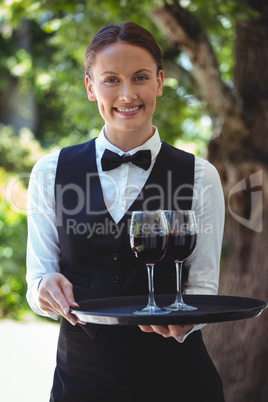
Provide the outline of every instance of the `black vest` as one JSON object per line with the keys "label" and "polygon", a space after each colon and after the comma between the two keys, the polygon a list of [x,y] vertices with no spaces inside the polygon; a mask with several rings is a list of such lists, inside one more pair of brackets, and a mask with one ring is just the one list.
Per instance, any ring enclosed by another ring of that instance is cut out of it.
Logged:
{"label": "black vest", "polygon": [[[116,225],[106,209],[96,165],[95,144],[94,140],[84,144],[63,149],[60,154],[56,178],[56,194],[57,222],[61,252],[60,264],[61,272],[74,284],[74,294],[77,301],[84,299],[148,293],[146,270],[145,265],[138,260],[130,248],[128,232],[130,211],[145,209],[191,209],[194,174],[194,156],[178,150],[163,143],[153,169],[142,191],[122,220]],[[126,326],[89,324],[72,326],[67,320],[62,319],[58,345],[57,362],[50,402],[67,401],[105,401],[109,400],[124,401],[164,401],[167,395],[174,400],[180,395],[182,400],[191,401],[201,399],[210,402],[224,402],[222,383],[202,341],[201,331],[197,331],[180,344],[172,338],[165,339],[157,334],[148,334],[142,331],[136,326]],[[165,257],[155,266],[155,293],[175,293],[175,269],[172,261]]]}
{"label": "black vest", "polygon": [[[119,223],[115,223],[106,208],[96,164],[95,139],[86,143],[65,148],[60,151],[56,175],[55,189],[58,233],[61,252],[60,263],[61,272],[74,284],[74,294],[77,301],[96,298],[144,294],[148,294],[147,275],[145,265],[136,258],[130,247],[128,231],[132,211],[137,210],[177,209],[191,209],[192,201],[194,177],[194,156],[164,143],[163,142],[151,173],[141,192]],[[165,256],[161,261],[156,264],[155,273],[155,293],[175,293],[175,272],[174,263]]]}

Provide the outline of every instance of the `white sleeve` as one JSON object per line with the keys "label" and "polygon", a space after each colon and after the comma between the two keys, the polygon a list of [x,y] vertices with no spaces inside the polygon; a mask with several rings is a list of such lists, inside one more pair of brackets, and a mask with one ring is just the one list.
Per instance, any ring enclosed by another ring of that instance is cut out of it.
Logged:
{"label": "white sleeve", "polygon": [[196,175],[197,174],[194,192],[193,206],[196,216],[198,230],[196,247],[192,255],[186,260],[185,265],[189,269],[188,276],[188,280],[185,285],[185,293],[190,294],[217,294],[219,282],[220,262],[225,213],[223,192],[218,172],[214,166],[205,160],[204,169],[198,168],[198,159],[197,161]]}
{"label": "white sleeve", "polygon": [[[214,166],[208,162],[200,158],[196,158],[195,177],[195,182],[192,208],[195,212],[197,221],[198,230],[196,247],[192,255],[186,260],[185,265],[188,269],[188,280],[183,287],[186,294],[205,294],[216,295],[218,292],[220,268],[220,262],[222,243],[225,215],[225,210],[223,193],[221,183],[218,172]],[[200,329],[206,324],[200,324],[191,331],[183,338],[177,338],[178,342],[183,342],[189,334],[196,330]]]}
{"label": "white sleeve", "polygon": [[57,319],[57,315],[45,312],[40,307],[38,299],[38,286],[43,276],[47,273],[60,271],[59,266],[60,251],[58,235],[56,226],[55,203],[54,191],[56,170],[59,152],[55,152],[44,157],[37,162],[32,171],[29,184],[27,205],[28,225],[27,258],[26,260],[27,270],[26,278],[28,286],[26,297],[30,306],[37,314]]}

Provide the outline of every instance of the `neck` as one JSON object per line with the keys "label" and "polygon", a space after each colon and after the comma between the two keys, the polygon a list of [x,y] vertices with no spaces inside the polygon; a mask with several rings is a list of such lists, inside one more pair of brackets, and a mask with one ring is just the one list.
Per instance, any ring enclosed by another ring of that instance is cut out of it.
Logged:
{"label": "neck", "polygon": [[132,130],[124,132],[119,131],[112,129],[106,125],[104,130],[105,136],[109,142],[121,150],[127,152],[142,145],[153,136],[154,132],[152,125],[142,132],[139,130]]}

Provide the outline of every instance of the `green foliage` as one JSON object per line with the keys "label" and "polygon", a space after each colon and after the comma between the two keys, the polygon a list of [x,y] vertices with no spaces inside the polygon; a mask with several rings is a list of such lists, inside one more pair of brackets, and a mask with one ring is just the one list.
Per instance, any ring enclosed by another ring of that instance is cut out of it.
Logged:
{"label": "green foliage", "polygon": [[[14,212],[11,205],[8,205],[5,198],[0,193],[0,318],[4,316],[15,318],[20,318],[24,312],[28,309],[25,297],[26,290],[25,273],[25,268],[26,230],[26,216],[20,213]],[[7,179],[6,174],[2,168],[0,170],[0,186],[3,186]]]}
{"label": "green foliage", "polygon": [[45,153],[39,143],[34,137],[32,133],[27,128],[21,129],[19,136],[14,136],[14,132],[12,128],[4,125],[0,125],[0,164],[6,171],[13,172],[17,174],[30,172],[33,166]]}
{"label": "green foliage", "polygon": [[22,317],[25,312],[30,310],[25,299],[26,291],[25,269],[26,251],[26,236],[27,232],[26,211],[27,194],[26,189],[28,185],[29,175],[33,165],[44,153],[40,145],[31,132],[27,129],[22,129],[18,137],[14,136],[13,128],[2,126],[0,129],[0,159],[1,163],[0,170],[0,317],[9,317],[18,319]]}
{"label": "green foliage", "polygon": [[[81,142],[87,139],[92,129],[100,129],[103,123],[96,106],[87,100],[84,84],[83,61],[85,49],[95,33],[104,25],[111,22],[121,23],[128,20],[140,23],[153,33],[164,52],[169,49],[170,44],[150,18],[150,11],[153,7],[163,5],[163,0],[146,0],[142,2],[131,0],[102,0],[59,1],[49,0],[44,1],[19,0],[11,2],[3,1],[2,9],[0,45],[0,68],[3,78],[0,82],[0,88],[8,82],[10,77],[18,81],[19,92],[18,97],[21,104],[27,92],[32,91],[35,101],[37,121],[32,131],[45,148],[56,142],[60,145],[75,142]],[[205,104],[199,102],[194,83],[191,78],[191,71],[187,68],[184,56],[175,57],[173,61],[183,68],[177,86],[166,85],[166,98],[157,114],[156,124],[165,128],[162,138],[173,143],[179,138],[189,141],[188,136],[193,134],[182,127],[185,118],[192,120],[198,141],[201,148],[200,153],[204,152],[207,142],[207,128],[202,126],[202,114],[210,114]],[[181,0],[180,4],[199,19],[210,38],[218,57],[223,79],[232,85],[233,59],[233,47],[235,36],[235,27],[238,20],[247,18],[252,14],[245,0],[239,2],[231,0],[225,2],[217,0],[212,3],[208,0]],[[24,30],[30,38],[29,44],[24,42],[18,37]]]}

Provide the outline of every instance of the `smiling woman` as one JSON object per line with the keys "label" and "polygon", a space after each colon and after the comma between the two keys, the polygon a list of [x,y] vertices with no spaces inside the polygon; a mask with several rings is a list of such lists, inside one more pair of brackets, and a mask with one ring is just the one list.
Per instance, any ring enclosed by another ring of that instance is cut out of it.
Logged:
{"label": "smiling woman", "polygon": [[[97,100],[100,113],[106,123],[105,132],[106,137],[115,145],[126,152],[144,143],[153,133],[151,119],[155,108],[157,96],[161,96],[164,78],[162,52],[152,36],[148,31],[134,23],[126,23],[121,26],[111,24],[101,29],[87,48],[85,56],[85,82],[89,100],[93,101]],[[125,135],[121,136],[122,130]]]}
{"label": "smiling woman", "polygon": [[93,101],[97,100],[100,113],[105,121],[105,134],[108,140],[113,144],[126,152],[141,145],[151,137],[153,133],[152,128],[152,117],[156,103],[156,97],[162,95],[162,90],[164,78],[163,70],[157,71],[157,66],[153,57],[150,52],[138,46],[121,41],[118,41],[102,49],[95,57],[94,63],[85,78],[85,82],[89,100]]}
{"label": "smiling woman", "polygon": [[[162,402],[167,397],[177,400],[178,396],[185,401],[204,400],[208,402],[224,402],[221,380],[205,348],[199,325],[144,325],[134,327],[83,325],[71,311],[83,300],[147,294],[147,278],[143,262],[136,258],[130,246],[129,235],[129,217],[133,211],[164,209],[193,209],[202,225],[212,225],[212,233],[199,233],[195,252],[187,259],[189,276],[184,282],[184,288],[189,293],[216,294],[218,289],[220,255],[224,217],[224,205],[219,177],[214,167],[207,162],[162,142],[157,129],[152,123],[157,97],[162,95],[164,76],[161,51],[150,33],[137,24],[127,23],[120,25],[109,25],[100,30],[93,39],[86,52],[85,84],[89,100],[96,101],[105,124],[98,137],[83,144],[78,144],[46,156],[35,165],[31,178],[28,192],[29,210],[35,209],[37,214],[29,214],[27,277],[29,286],[27,295],[30,305],[38,314],[53,316],[62,315],[58,346],[56,367],[50,402],[78,402],[115,400],[119,402],[148,401]],[[156,294],[173,293],[175,286],[174,262],[165,256],[157,264]],[[39,180],[41,172],[44,180]]]}

